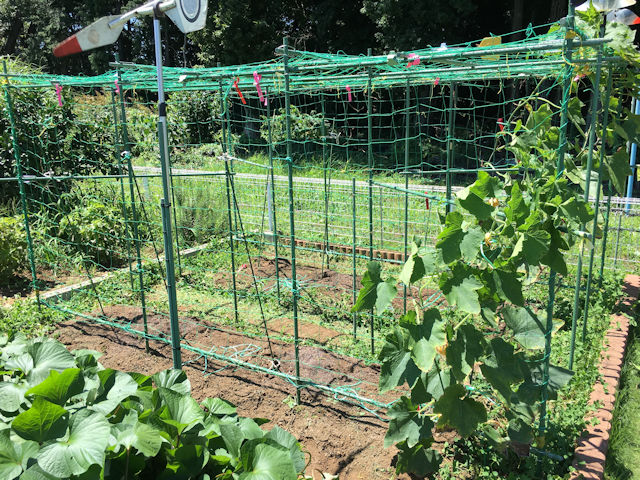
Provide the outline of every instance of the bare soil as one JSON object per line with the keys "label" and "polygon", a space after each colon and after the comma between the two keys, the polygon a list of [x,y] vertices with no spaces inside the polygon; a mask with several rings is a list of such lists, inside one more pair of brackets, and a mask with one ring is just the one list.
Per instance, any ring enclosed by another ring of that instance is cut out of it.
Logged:
{"label": "bare soil", "polygon": [[[200,401],[208,397],[222,397],[238,405],[239,415],[272,419],[270,426],[278,425],[296,436],[309,456],[309,464],[306,473],[316,479],[322,479],[321,472],[337,474],[344,480],[396,478],[394,465],[395,448],[383,449],[383,440],[388,425],[374,415],[359,407],[346,404],[313,389],[302,389],[300,406],[294,406],[295,388],[291,383],[278,377],[229,366],[209,359],[205,368],[204,360],[195,354],[183,351],[186,372],[191,382],[193,396]],[[88,348],[105,353],[100,362],[107,367],[151,374],[172,366],[170,345],[156,341],[151,343],[151,353],[145,353],[144,341],[117,328],[86,323],[78,320],[61,324],[57,331],[60,340],[70,349]],[[312,369],[316,381],[332,385],[344,385],[352,382],[351,376],[370,382],[372,386],[359,393],[373,395],[379,372],[378,365],[368,366],[357,360],[306,346],[300,349],[301,360],[304,364],[301,376],[308,376]],[[183,342],[189,343],[197,334],[200,342],[207,342],[210,346],[249,343],[260,345],[263,355],[268,350],[264,340],[244,337],[238,333],[221,332],[189,322],[184,332]],[[141,327],[141,313],[133,307],[116,306],[109,308],[108,317],[124,322],[132,322],[134,328]],[[293,347],[284,343],[272,342],[274,356],[280,360],[282,372],[293,373]],[[169,323],[165,317],[151,316],[148,320],[150,327],[166,331]],[[249,359],[265,365],[272,360],[266,356]]]}

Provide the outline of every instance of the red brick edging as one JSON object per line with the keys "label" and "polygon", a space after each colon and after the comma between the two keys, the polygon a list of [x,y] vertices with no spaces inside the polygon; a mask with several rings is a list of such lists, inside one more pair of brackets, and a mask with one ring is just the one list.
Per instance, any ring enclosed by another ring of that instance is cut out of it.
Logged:
{"label": "red brick edging", "polygon": [[[602,480],[604,476],[605,461],[609,444],[609,437],[611,428],[612,414],[626,348],[629,329],[629,321],[624,315],[612,315],[610,327],[606,335],[599,369],[605,384],[597,381],[588,401],[590,405],[599,402],[600,408],[594,412],[589,413],[585,419],[588,425],[579,440],[575,451],[573,467],[577,470],[570,475],[570,480],[582,479],[587,480],[595,479]],[[638,298],[640,291],[640,276],[634,275],[626,275],[624,288],[625,296],[622,300],[623,309],[628,310]],[[594,418],[598,419],[597,425],[590,424]]]}

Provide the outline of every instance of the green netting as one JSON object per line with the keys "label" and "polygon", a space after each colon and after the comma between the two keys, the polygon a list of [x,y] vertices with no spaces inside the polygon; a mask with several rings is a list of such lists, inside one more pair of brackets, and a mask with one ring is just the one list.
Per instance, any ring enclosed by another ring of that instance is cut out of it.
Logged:
{"label": "green netting", "polygon": [[[299,388],[311,386],[369,408],[387,407],[396,395],[380,396],[368,364],[374,362],[393,317],[349,314],[368,259],[377,258],[399,271],[413,236],[432,246],[441,228],[440,216],[449,209],[452,195],[480,170],[524,175],[504,135],[543,103],[549,105],[550,122],[561,127],[562,105],[571,87],[584,95],[594,86],[573,77],[596,67],[601,40],[576,41],[568,64],[565,30],[545,26],[529,29],[525,40],[489,47],[477,47],[478,42],[382,55],[360,56],[318,54],[277,47],[274,61],[240,66],[190,69],[165,68],[170,154],[174,168],[170,177],[177,278],[177,304],[184,361],[211,373],[227,365],[244,367],[285,378]],[[153,340],[171,343],[162,236],[164,226],[159,207],[162,191],[156,124],[156,73],[154,67],[114,63],[115,71],[96,77],[6,74],[6,87],[21,172],[3,171],[0,188],[4,197],[21,197],[30,232],[33,284],[45,305]],[[601,266],[614,252],[614,263],[633,261],[634,219],[619,212],[610,194],[604,207],[608,228],[617,229],[617,241],[604,244]],[[449,310],[436,284],[419,301]],[[410,308],[420,293],[408,287],[396,308]],[[603,64],[609,68],[616,64],[605,44]],[[564,278],[558,285],[573,284],[573,278]],[[578,105],[578,113],[587,113],[588,106]]]}

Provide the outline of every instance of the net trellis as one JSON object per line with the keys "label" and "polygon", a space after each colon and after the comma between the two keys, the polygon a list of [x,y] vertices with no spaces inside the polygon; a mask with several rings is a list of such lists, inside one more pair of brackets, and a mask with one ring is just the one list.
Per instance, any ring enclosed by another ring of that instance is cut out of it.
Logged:
{"label": "net trellis", "polygon": [[[566,29],[544,26],[527,29],[523,40],[484,47],[477,42],[376,55],[321,54],[277,47],[274,61],[209,68],[164,68],[173,170],[171,176],[181,343],[187,362],[211,373],[229,364],[281,377],[300,389],[312,387],[371,409],[387,408],[396,397],[378,395],[376,380],[367,369],[393,320],[390,315],[369,316],[349,314],[366,262],[375,257],[398,271],[407,254],[409,238],[417,237],[433,245],[453,193],[479,170],[520,172],[514,154],[507,149],[505,132],[527,115],[526,104],[550,103],[552,120],[559,125],[567,80],[596,65],[601,45],[603,65],[619,63],[602,40],[574,40],[568,63]],[[157,207],[162,196],[155,121],[157,76],[154,67],[113,62],[114,70],[92,78],[8,72],[4,89],[10,96],[22,172],[3,175],[0,186],[8,196],[20,190],[27,224],[34,233],[30,249],[33,283],[42,304],[155,341],[169,343],[166,274],[162,262],[162,221]],[[630,248],[637,233],[627,215],[614,216],[621,202],[608,195],[602,207],[617,242],[604,244],[601,267],[615,250],[615,261],[635,262]],[[422,301],[449,309],[436,285]],[[409,305],[418,293],[409,288],[397,308]]]}

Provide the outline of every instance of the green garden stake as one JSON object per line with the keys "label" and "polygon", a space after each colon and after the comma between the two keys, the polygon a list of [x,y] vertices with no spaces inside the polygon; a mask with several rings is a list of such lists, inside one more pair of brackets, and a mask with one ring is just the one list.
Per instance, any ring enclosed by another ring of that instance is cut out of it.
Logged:
{"label": "green garden stake", "polygon": [[228,158],[225,155],[224,161],[226,177],[225,176],[226,184],[227,208],[227,213],[229,229],[229,235],[230,255],[232,280],[235,324],[239,324],[237,288],[236,271],[235,250],[235,233],[233,228],[232,203],[230,189],[230,171]]}
{"label": "green garden stake", "polygon": [[286,131],[286,145],[287,155],[286,160],[288,167],[288,182],[289,204],[290,229],[291,261],[292,302],[294,333],[295,366],[296,382],[296,403],[300,405],[300,375],[299,342],[298,307],[298,299],[299,295],[296,268],[296,247],[295,224],[295,211],[293,177],[292,141],[291,128],[291,106],[290,89],[289,58],[289,40],[286,36],[283,40],[284,47],[283,62],[284,69],[285,99]]}
{"label": "green garden stake", "polygon": [[[408,78],[407,80],[405,94],[405,129],[404,162],[404,168],[405,188],[408,192],[409,186],[409,159],[410,137],[410,83]],[[407,261],[408,249],[408,224],[409,220],[408,216],[409,212],[409,193],[405,191],[404,200],[405,198],[404,207],[405,212],[404,219],[404,261]],[[403,313],[406,314],[407,310],[407,286],[403,285]]]}
{"label": "green garden stake", "polygon": [[[373,113],[372,96],[372,70],[368,67],[367,72],[368,81],[367,84],[367,152],[369,183],[368,191],[369,213],[369,260],[373,262],[374,254],[373,237],[374,233],[373,208],[373,130],[372,117]],[[372,308],[370,315],[370,325],[371,353],[375,355],[374,334],[374,313]],[[368,56],[372,56],[372,50],[368,49]]]}
{"label": "green garden stake", "polygon": [[454,148],[455,134],[454,130],[455,124],[455,115],[457,98],[457,84],[453,82],[450,86],[448,125],[447,127],[446,158],[446,212],[448,213],[452,211],[452,184],[451,171],[454,160]]}
{"label": "green garden stake", "polygon": [[162,175],[163,197],[161,201],[163,223],[164,252],[166,268],[171,337],[172,343],[173,365],[176,369],[182,369],[179,322],[178,315],[175,270],[173,255],[174,249],[174,244],[172,236],[171,207],[172,192],[171,187],[171,169],[168,146],[167,123],[162,60],[161,28],[159,16],[155,14],[153,19],[158,91],[158,110],[159,114],[158,129],[160,156]]}
{"label": "green garden stake", "polygon": [[[357,242],[356,229],[357,222],[356,209],[356,179],[355,176],[352,180],[352,289],[352,299],[354,306],[357,299],[357,275],[356,271],[357,267],[356,260],[356,246]],[[353,333],[354,340],[357,340],[357,320],[358,316],[357,312],[352,313]]]}
{"label": "green garden stake", "polygon": [[[591,120],[589,130],[587,162],[585,187],[584,192],[584,198],[585,202],[589,202],[591,180],[591,175],[593,167],[593,158],[596,136],[600,95],[600,84],[602,68],[602,47],[599,47],[595,78],[593,83],[591,103]],[[572,338],[576,336],[577,318],[579,311],[579,299],[581,287],[583,259],[585,242],[583,238],[582,244],[579,250],[576,271],[576,285],[574,295],[574,303],[572,315]],[[605,33],[605,25],[603,21],[600,32],[600,38],[603,38]],[[582,336],[582,341],[584,342],[586,334],[586,316]],[[573,367],[573,351],[570,355],[569,369]],[[585,224],[580,225],[580,231],[585,231]],[[588,296],[585,302],[589,302]]]}
{"label": "green garden stake", "polygon": [[[7,80],[4,84],[4,93],[9,117],[11,133],[11,138],[15,163],[16,176],[18,181],[21,206],[27,240],[29,262],[32,279],[32,287],[35,292],[39,311],[41,306],[40,294],[37,275],[33,243],[30,227],[28,207],[28,202],[22,168],[21,153],[14,114],[14,109],[9,89],[8,76]],[[6,61],[3,60],[3,71],[6,77],[8,75]]]}
{"label": "green garden stake", "polygon": [[[540,417],[537,436],[544,437],[547,426],[547,401],[548,397],[547,386],[549,382],[550,361],[551,353],[555,296],[556,272],[551,269],[548,284],[548,299],[546,313],[545,346],[543,361],[543,375],[541,385]],[[556,176],[560,176],[564,170],[564,161],[567,145],[568,111],[573,68],[571,63],[572,53],[572,41],[569,35],[565,35],[567,64],[564,71],[563,94],[561,109],[561,117],[559,139],[557,155]],[[570,0],[569,5],[566,30],[567,32],[573,29],[575,18],[575,9]],[[540,476],[542,464],[538,461],[538,474]]]}
{"label": "green garden stake", "polygon": [[275,190],[276,190],[273,160],[273,147],[271,123],[271,116],[269,94],[268,87],[265,91],[265,93],[267,112],[266,120],[267,124],[269,148],[269,171],[271,186],[272,223],[273,227],[272,232],[274,245],[275,255],[276,287],[278,303],[281,303],[280,281],[279,262],[279,237],[277,223],[277,211]]}
{"label": "green garden stake", "polygon": [[604,231],[603,235],[602,248],[601,259],[599,273],[598,288],[601,289],[603,282],[604,268],[607,246],[608,241],[609,225],[611,209],[611,198],[613,193],[610,180],[607,184],[607,190],[608,194],[607,203],[607,208],[605,217],[605,221],[603,229]]}
{"label": "green garden stake", "polygon": [[618,217],[618,223],[617,227],[616,240],[614,258],[613,269],[615,270],[617,267],[618,256],[619,252],[620,238],[622,218],[624,213],[623,212],[621,208],[619,208]]}
{"label": "green garden stake", "polygon": [[324,273],[325,257],[326,259],[326,267],[329,271],[329,221],[328,223],[329,209],[328,189],[327,180],[328,164],[327,155],[327,144],[325,120],[325,105],[324,96],[321,95],[322,124],[321,126],[322,148],[323,181],[324,209],[324,225],[323,248],[321,267],[322,269],[322,277],[324,277]]}
{"label": "green garden stake", "polygon": [[131,247],[130,240],[132,240],[132,236],[129,231],[131,227],[128,217],[124,184],[124,178],[122,164],[122,151],[120,144],[117,113],[115,101],[115,93],[112,89],[111,94],[111,102],[114,125],[115,155],[118,168],[118,173],[121,178],[119,179],[122,209],[121,209],[127,231],[127,235],[131,238],[127,238],[127,264],[129,272],[130,284],[131,290],[134,291],[134,281],[132,267]]}
{"label": "green garden stake", "polygon": [[600,197],[602,186],[602,179],[604,172],[603,168],[606,145],[606,136],[608,124],[608,115],[612,85],[612,73],[610,70],[606,88],[606,93],[603,104],[602,135],[602,142],[600,150],[597,188],[595,202],[593,225],[591,237],[592,245],[590,255],[585,297],[583,321],[582,341],[586,338],[592,280],[593,267],[597,240],[598,216],[600,205]]}

